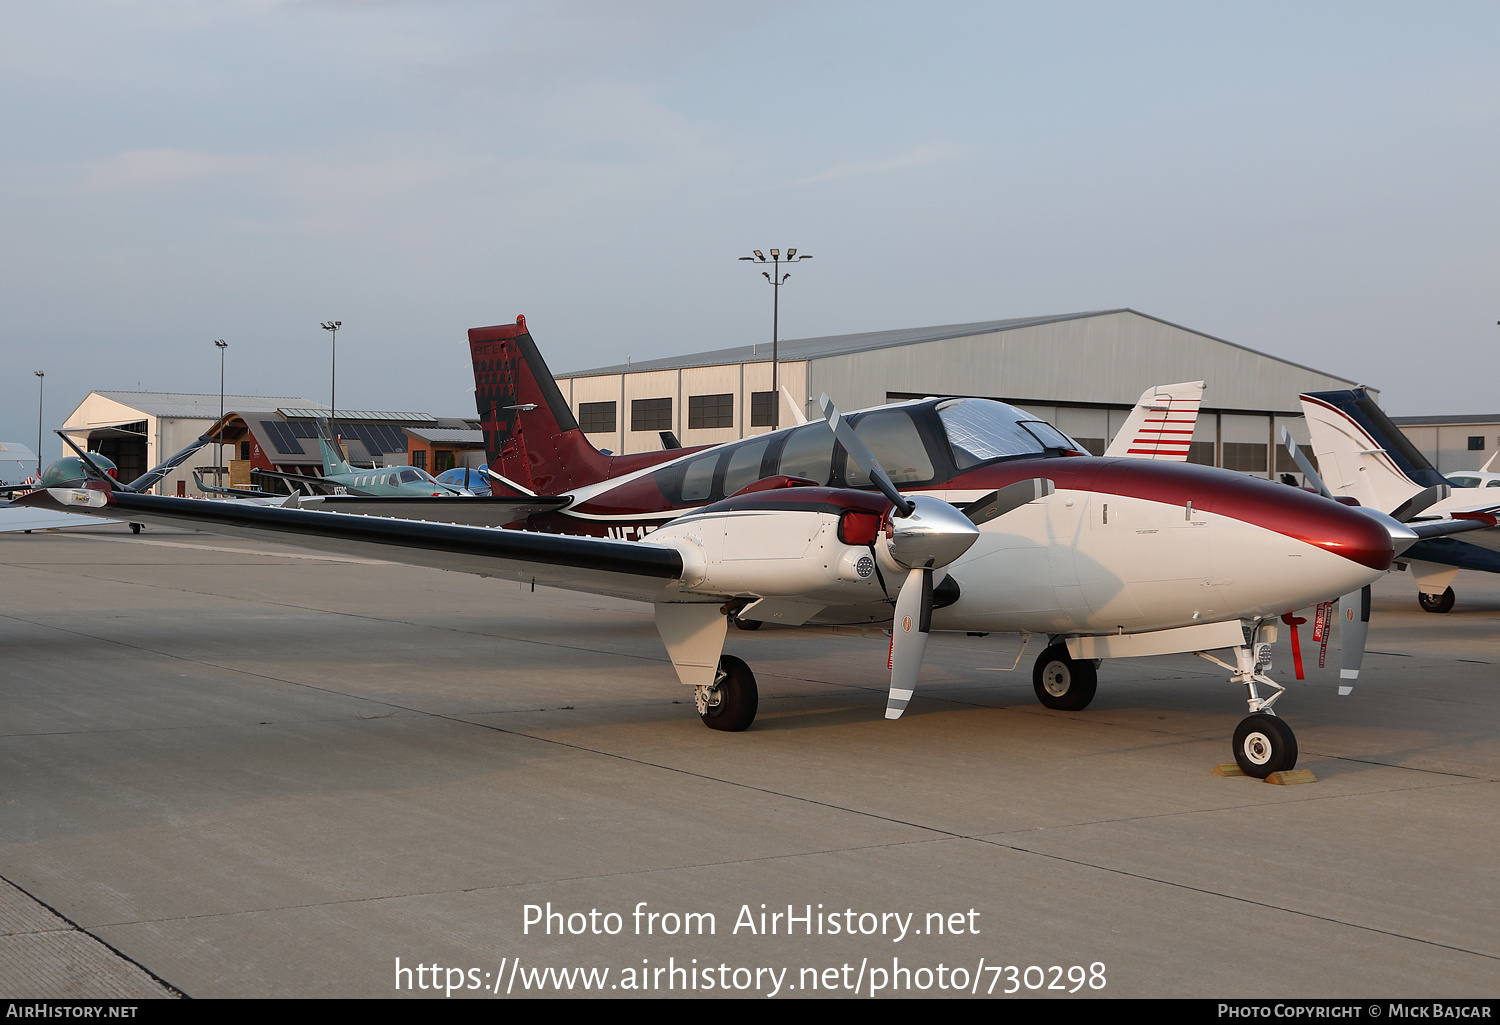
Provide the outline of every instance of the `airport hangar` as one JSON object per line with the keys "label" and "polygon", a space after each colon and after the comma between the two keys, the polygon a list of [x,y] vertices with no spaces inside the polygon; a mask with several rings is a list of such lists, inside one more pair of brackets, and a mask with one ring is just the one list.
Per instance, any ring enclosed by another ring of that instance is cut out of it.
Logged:
{"label": "airport hangar", "polygon": [[[1408,416],[1390,418],[1441,474],[1480,469],[1493,457],[1500,446],[1500,414]],[[1500,460],[1490,468],[1500,470]]]}
{"label": "airport hangar", "polygon": [[[101,453],[117,464],[121,480],[128,482],[205,434],[215,435],[220,409],[219,394],[94,391],[67,417],[61,429],[83,448]],[[483,437],[477,417],[439,417],[424,413],[339,409],[335,422],[351,462],[363,466],[416,465],[435,474],[456,465],[477,466],[484,462]],[[254,468],[313,476],[323,473],[314,419],[328,416],[328,406],[294,397],[225,395],[222,435],[225,462],[235,483],[250,483],[241,475]],[[212,466],[218,454],[212,442],[181,467],[177,468],[154,489],[157,494],[197,494],[191,476],[193,466]]]}
{"label": "airport hangar", "polygon": [[[1351,388],[1356,383],[1128,309],[781,341],[780,381],[808,417],[818,417],[817,397],[824,392],[848,410],[930,395],[984,396],[1011,402],[1058,427],[1101,454],[1147,386],[1202,379],[1207,385],[1190,459],[1262,476],[1297,471],[1277,440],[1284,423],[1303,444],[1308,438],[1296,396],[1301,392]],[[663,445],[659,432],[672,430],[684,445],[716,444],[771,430],[770,345],[762,344],[561,374],[557,381],[594,445],[617,453],[653,450]],[[62,429],[83,446],[112,458],[127,481],[214,428],[221,407],[218,395],[94,390],[67,418]],[[422,465],[434,474],[451,465],[477,466],[484,459],[478,419],[420,413],[340,409],[336,420],[353,462],[364,465]],[[225,395],[224,456],[256,468],[313,475],[321,472],[313,418],[327,415],[327,406],[297,397]],[[191,466],[212,464],[216,455],[211,447],[161,482],[158,494],[193,493]],[[782,426],[794,420],[783,407]]]}
{"label": "airport hangar", "polygon": [[[1152,386],[1203,379],[1207,385],[1189,460],[1262,476],[1298,471],[1278,439],[1284,424],[1304,446],[1308,437],[1297,396],[1302,392],[1353,388],[1354,382],[1128,309],[1113,310],[780,341],[780,384],[808,418],[821,417],[816,401],[825,392],[845,411],[931,395],[980,396],[1007,401],[1058,427],[1096,454],[1102,454],[1143,391]],[[771,430],[771,345],[761,344],[560,374],[557,382],[594,445],[620,454],[651,450],[662,445],[659,432],[670,430],[687,446],[721,443]],[[781,426],[794,423],[783,401]]]}

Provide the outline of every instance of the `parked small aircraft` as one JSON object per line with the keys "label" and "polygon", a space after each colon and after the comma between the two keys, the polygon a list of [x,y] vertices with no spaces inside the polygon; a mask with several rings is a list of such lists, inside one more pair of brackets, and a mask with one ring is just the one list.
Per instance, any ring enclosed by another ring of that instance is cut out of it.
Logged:
{"label": "parked small aircraft", "polygon": [[[683,448],[675,442],[662,450],[620,456],[597,450],[583,433],[522,318],[514,323],[468,331],[476,383],[476,404],[484,430],[494,495],[518,499],[549,497],[563,501],[539,512],[528,508],[507,526],[552,532],[634,539],[690,510],[714,503],[761,479],[781,475],[835,487],[874,488],[869,476],[851,463],[824,420],[807,421],[787,399],[797,421],[787,428],[714,446]],[[940,398],[896,404],[849,416],[850,423],[902,490],[963,502],[981,497],[982,490],[952,498],[946,491],[966,465],[948,460]],[[1147,388],[1104,455],[1186,462],[1204,386],[1201,381]],[[1042,432],[1053,449],[1087,456],[1084,448],[1036,418],[1019,414],[1030,430]]]}
{"label": "parked small aircraft", "polygon": [[1451,585],[1460,568],[1500,573],[1500,529],[1495,529],[1495,513],[1500,510],[1500,491],[1453,488],[1377,405],[1364,389],[1302,394],[1300,398],[1309,426],[1313,449],[1327,493],[1385,512],[1411,526],[1468,521],[1473,526],[1462,541],[1446,535],[1423,540],[1401,554],[1401,562],[1409,566],[1418,583],[1420,606],[1428,612],[1447,613],[1457,600]]}
{"label": "parked small aircraft", "polygon": [[[1080,711],[1094,698],[1098,659],[1195,652],[1223,667],[1246,691],[1249,714],[1234,732],[1233,755],[1248,774],[1261,777],[1296,764],[1296,736],[1272,709],[1285,690],[1261,670],[1282,613],[1369,586],[1419,534],[1389,517],[1228,471],[1171,461],[1090,457],[1057,430],[1000,401],[959,398],[906,403],[843,417],[824,397],[825,420],[703,454],[712,464],[657,467],[664,455],[608,457],[564,434],[551,440],[605,481],[589,512],[608,517],[627,486],[669,500],[657,527],[642,540],[572,536],[133,494],[102,481],[34,493],[22,501],[518,580],[652,602],[658,629],[681,682],[693,687],[698,713],[711,729],[744,730],[759,706],[754,675],[742,660],[723,652],[729,615],[789,624],[891,625],[889,718],[898,718],[911,700],[930,630],[1043,633],[1050,641],[1033,668],[1034,692],[1047,707]],[[541,466],[508,441],[496,478],[531,490],[549,486],[542,478],[581,473],[569,457]],[[905,483],[925,493],[903,493],[869,448],[875,439]],[[497,363],[479,373],[527,374],[526,363]],[[500,415],[524,412],[495,403],[485,426],[498,431]],[[554,419],[568,408],[555,393],[548,402]],[[1233,664],[1209,653],[1231,648]]]}
{"label": "parked small aircraft", "polygon": [[1458,489],[1481,488],[1500,488],[1500,471],[1495,470],[1496,459],[1500,457],[1500,449],[1481,466],[1480,471],[1461,471],[1448,474],[1446,478],[1453,487]]}
{"label": "parked small aircraft", "polygon": [[[63,431],[55,431],[63,442],[77,454],[62,457],[43,470],[39,479],[15,485],[0,486],[0,493],[11,495],[24,494],[35,489],[84,486],[90,481],[108,482],[113,488],[132,493],[145,493],[212,439],[204,435],[162,463],[127,483],[118,482],[118,467],[102,454],[83,450]],[[14,502],[0,518],[0,532],[32,531],[80,525],[77,516],[70,514],[46,513],[33,509],[21,513]],[[132,532],[139,533],[142,525],[137,522],[130,522]]]}
{"label": "parked small aircraft", "polygon": [[424,470],[408,466],[363,469],[352,465],[333,440],[331,427],[325,418],[316,421],[323,466],[323,477],[313,477],[268,470],[253,470],[254,475],[281,480],[310,495],[321,495],[396,498],[427,498],[472,497],[473,493],[466,488],[439,482]]}

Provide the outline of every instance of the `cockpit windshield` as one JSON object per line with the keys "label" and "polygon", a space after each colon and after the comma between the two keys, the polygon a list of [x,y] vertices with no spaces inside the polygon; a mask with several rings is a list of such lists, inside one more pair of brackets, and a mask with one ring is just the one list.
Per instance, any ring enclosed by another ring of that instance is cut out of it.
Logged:
{"label": "cockpit windshield", "polygon": [[1054,428],[1020,409],[995,400],[964,398],[941,402],[936,408],[947,434],[955,465],[960,471],[996,458],[1074,451],[1083,452],[1082,447]]}

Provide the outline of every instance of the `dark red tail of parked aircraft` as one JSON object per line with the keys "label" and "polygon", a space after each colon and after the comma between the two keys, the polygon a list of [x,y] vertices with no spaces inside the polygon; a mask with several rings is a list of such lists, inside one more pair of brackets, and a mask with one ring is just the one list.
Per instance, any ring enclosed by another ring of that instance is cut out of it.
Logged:
{"label": "dark red tail of parked aircraft", "polygon": [[[613,456],[599,451],[588,441],[526,327],[524,316],[518,316],[515,323],[468,330],[476,384],[476,407],[483,426],[490,469],[527,491],[540,495],[557,495],[685,455],[684,449]],[[504,492],[497,481],[495,494]]]}

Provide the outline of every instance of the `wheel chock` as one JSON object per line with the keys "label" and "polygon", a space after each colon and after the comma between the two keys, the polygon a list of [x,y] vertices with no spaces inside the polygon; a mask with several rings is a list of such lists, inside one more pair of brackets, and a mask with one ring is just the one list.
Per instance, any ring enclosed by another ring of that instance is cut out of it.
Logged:
{"label": "wheel chock", "polygon": [[1302,769],[1291,769],[1271,773],[1264,782],[1279,785],[1293,785],[1307,783],[1314,783],[1318,781],[1316,777],[1310,770]]}
{"label": "wheel chock", "polygon": [[1236,762],[1230,762],[1228,763],[1220,763],[1213,769],[1211,774],[1221,776],[1244,776],[1245,774]]}

